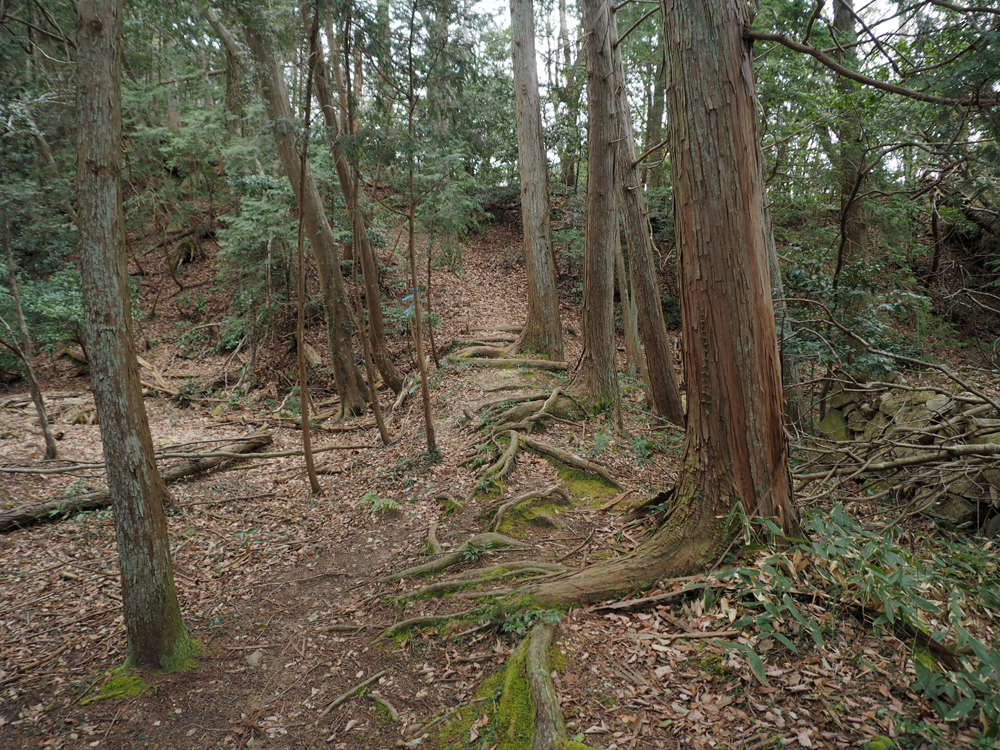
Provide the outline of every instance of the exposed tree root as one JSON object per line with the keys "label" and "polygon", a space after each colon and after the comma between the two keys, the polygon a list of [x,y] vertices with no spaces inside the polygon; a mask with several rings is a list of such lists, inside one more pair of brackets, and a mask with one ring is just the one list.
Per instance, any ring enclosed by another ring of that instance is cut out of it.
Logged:
{"label": "exposed tree root", "polygon": [[527,367],[541,369],[568,370],[570,366],[568,362],[558,361],[512,358],[494,359],[470,358],[459,359],[458,361],[479,366],[504,368],[505,367]]}
{"label": "exposed tree root", "polygon": [[540,419],[546,416],[556,420],[572,422],[586,417],[586,413],[575,400],[557,388],[552,394],[542,393],[530,399],[507,399],[514,405],[501,415],[495,428],[496,430],[513,429],[530,431]]}
{"label": "exposed tree root", "polygon": [[488,393],[499,392],[507,390],[515,390],[535,387],[531,384],[503,384],[495,386],[487,387],[483,389],[483,393]]}
{"label": "exposed tree root", "polygon": [[505,515],[522,504],[534,500],[548,498],[554,495],[561,497],[565,502],[569,503],[570,499],[567,493],[557,484],[545,489],[531,492],[525,493],[500,506],[497,511],[492,524],[492,531],[498,531],[503,521]]}
{"label": "exposed tree root", "polygon": [[546,398],[551,395],[551,391],[541,391],[520,396],[513,396],[495,399],[479,406],[477,410],[482,411],[501,404],[515,404],[532,401],[538,401]]}
{"label": "exposed tree root", "polygon": [[575,455],[552,445],[528,436],[522,436],[521,440],[527,448],[542,454],[548,455],[567,465],[585,472],[596,474],[616,488],[621,489],[621,485],[604,466]]}
{"label": "exposed tree root", "polygon": [[497,481],[501,480],[513,471],[516,454],[519,446],[519,440],[517,432],[512,430],[507,433],[509,440],[509,444],[496,463],[486,469],[482,478]]}
{"label": "exposed tree root", "polygon": [[427,536],[427,545],[432,555],[440,555],[442,552],[442,548],[437,538],[436,534],[438,523],[434,522],[429,525]]}
{"label": "exposed tree root", "polygon": [[453,551],[437,557],[427,563],[399,571],[383,579],[384,583],[403,579],[423,576],[442,571],[461,562],[473,559],[484,551],[493,548],[528,548],[526,544],[501,534],[487,532],[474,536],[459,548]]}
{"label": "exposed tree root", "polygon": [[536,625],[532,630],[528,643],[525,670],[530,690],[531,701],[535,710],[534,733],[532,743],[532,750],[547,750],[565,747],[568,739],[562,714],[552,677],[548,654],[552,641],[555,628],[554,622]]}
{"label": "exposed tree root", "polygon": [[484,612],[485,607],[477,607],[450,614],[422,616],[413,617],[395,624],[384,630],[380,633],[379,638],[392,638],[414,629],[422,627],[438,625],[453,620],[461,620],[470,619]]}
{"label": "exposed tree root", "polygon": [[453,355],[456,359],[464,360],[469,358],[478,357],[503,357],[510,354],[505,348],[501,348],[489,345],[480,345],[478,346],[471,346],[458,352]]}
{"label": "exposed tree root", "polygon": [[385,675],[390,670],[386,669],[373,675],[336,698],[325,708],[319,714],[320,718],[326,716],[329,712],[359,693]]}
{"label": "exposed tree root", "polygon": [[445,596],[464,588],[481,585],[488,582],[521,576],[538,575],[542,576],[557,575],[573,569],[568,567],[554,564],[526,562],[515,566],[510,564],[494,566],[486,569],[476,569],[472,571],[476,576],[449,579],[428,585],[394,598],[399,603],[419,598]]}

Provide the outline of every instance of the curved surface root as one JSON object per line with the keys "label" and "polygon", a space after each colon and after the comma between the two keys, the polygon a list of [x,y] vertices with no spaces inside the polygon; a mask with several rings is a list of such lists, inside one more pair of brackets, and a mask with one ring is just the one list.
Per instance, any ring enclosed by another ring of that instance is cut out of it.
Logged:
{"label": "curved surface root", "polygon": [[462,620],[474,617],[484,612],[486,608],[476,607],[451,614],[421,616],[413,617],[395,624],[387,628],[380,633],[379,638],[391,638],[402,634],[410,630],[421,627],[438,625],[453,620]]}
{"label": "curved surface root", "polygon": [[571,501],[567,493],[557,484],[545,489],[526,493],[518,496],[506,503],[500,506],[495,515],[492,525],[492,531],[498,531],[503,521],[506,514],[524,503],[534,500],[548,498],[554,495],[561,497],[567,504]]}
{"label": "curved surface root", "polygon": [[384,583],[409,578],[418,577],[442,571],[454,565],[470,559],[470,556],[478,555],[482,550],[492,548],[528,548],[526,544],[501,534],[486,532],[474,536],[457,549],[451,552],[441,555],[426,563],[399,571],[383,579]]}
{"label": "curved surface root", "polygon": [[542,454],[548,455],[567,465],[585,472],[596,474],[616,488],[621,489],[621,485],[603,465],[584,459],[552,445],[528,436],[522,436],[521,440],[525,447]]}

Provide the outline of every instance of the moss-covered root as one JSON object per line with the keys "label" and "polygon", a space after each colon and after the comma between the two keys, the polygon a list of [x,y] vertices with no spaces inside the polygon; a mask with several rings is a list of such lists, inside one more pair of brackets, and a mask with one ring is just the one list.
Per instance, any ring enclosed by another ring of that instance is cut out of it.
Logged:
{"label": "moss-covered root", "polygon": [[443,551],[436,534],[438,525],[437,522],[432,522],[428,528],[427,539],[427,547],[431,554],[436,555],[440,555]]}
{"label": "moss-covered root", "polygon": [[526,502],[538,499],[544,499],[556,495],[562,498],[566,503],[570,503],[570,499],[567,493],[557,484],[545,489],[525,493],[500,506],[493,521],[492,530],[497,531],[499,530],[506,514]]}
{"label": "moss-covered root", "polygon": [[384,583],[407,578],[418,577],[433,574],[477,556],[485,549],[494,548],[527,548],[526,544],[501,534],[489,532],[475,535],[459,548],[451,552],[441,555],[426,563],[399,571],[383,579]]}
{"label": "moss-covered root", "polygon": [[465,620],[473,618],[486,610],[482,607],[478,607],[450,614],[413,617],[395,624],[384,630],[380,633],[379,638],[393,638],[416,628],[435,626],[453,620]]}
{"label": "moss-covered root", "polygon": [[531,698],[535,713],[532,750],[545,750],[564,747],[568,739],[560,706],[551,675],[548,654],[552,641],[555,627],[554,623],[538,624],[532,629],[527,650],[526,669]]}
{"label": "moss-covered root", "polygon": [[536,452],[550,456],[565,464],[586,472],[596,474],[616,488],[621,489],[621,485],[603,465],[588,460],[574,455],[566,451],[529,436],[522,436],[521,440],[525,447]]}
{"label": "moss-covered root", "polygon": [[[526,561],[520,561],[493,566],[489,568],[472,570],[473,576],[449,579],[425,586],[397,597],[397,601],[402,602],[423,598],[445,596],[464,588],[477,587],[485,583],[521,576],[549,576],[562,574],[576,570],[567,566],[557,564]],[[485,597],[493,592],[484,592]]]}
{"label": "moss-covered root", "polygon": [[578,405],[576,401],[557,388],[554,392],[536,394],[535,397],[522,403],[517,403],[501,415],[495,429],[499,431],[506,429],[522,429],[529,432],[534,425],[544,417],[552,417],[560,420],[577,421],[586,417],[586,412]]}
{"label": "moss-covered root", "polygon": [[504,674],[503,692],[497,711],[499,750],[589,750],[587,746],[568,739],[561,710],[552,680],[548,655],[554,632],[554,623],[536,625],[529,638],[523,641],[508,660]]}

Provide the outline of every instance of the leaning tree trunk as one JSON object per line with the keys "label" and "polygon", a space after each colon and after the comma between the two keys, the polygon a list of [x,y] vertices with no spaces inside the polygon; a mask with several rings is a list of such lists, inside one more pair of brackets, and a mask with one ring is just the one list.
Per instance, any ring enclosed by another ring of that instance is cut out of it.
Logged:
{"label": "leaning tree trunk", "polygon": [[[685,417],[675,374],[656,276],[656,270],[653,255],[653,240],[638,167],[633,129],[623,65],[619,47],[616,43],[613,48],[615,114],[619,125],[617,176],[626,241],[629,249],[639,323],[639,334],[646,358],[653,409],[656,414],[677,425],[683,425]],[[614,13],[611,17],[611,38],[617,41],[618,37]]]}
{"label": "leaning tree trunk", "polygon": [[[378,277],[377,259],[371,245],[363,214],[354,198],[354,184],[347,159],[342,155],[337,138],[341,132],[341,121],[346,122],[346,115],[338,119],[326,74],[326,68],[320,55],[314,58],[314,73],[317,96],[327,129],[333,134],[329,140],[331,154],[354,233],[357,238],[356,249],[361,260],[368,315],[368,334],[374,364],[387,385],[397,394],[402,390],[404,378],[390,358],[387,348]],[[331,58],[331,64],[336,65],[337,61]]]}
{"label": "leaning tree trunk", "polygon": [[614,244],[618,236],[618,212],[615,183],[615,142],[618,137],[614,116],[613,92],[612,41],[610,34],[610,7],[602,0],[582,0],[587,78],[588,119],[588,158],[587,211],[585,234],[582,318],[583,352],[578,369],[569,390],[593,409],[618,405],[619,395],[616,366],[616,348],[614,334]]}
{"label": "leaning tree trunk", "polygon": [[649,540],[628,555],[589,567],[574,576],[538,586],[537,599],[547,602],[600,599],[665,576],[688,573],[713,563],[733,535],[728,516],[737,502],[749,513],[776,517],[788,532],[797,529],[782,415],[782,391],[764,235],[763,188],[750,43],[743,39],[742,4],[721,0],[692,3],[681,0],[664,0],[672,177],[680,260],[685,372],[689,396],[686,439],[681,474],[674,489],[672,505],[662,525]]}
{"label": "leaning tree trunk", "polygon": [[[15,313],[21,337],[21,346],[17,346],[16,341],[12,341],[12,346],[24,365],[30,395],[35,407],[46,448],[44,456],[49,460],[57,458],[58,453],[48,419],[43,397],[34,368],[34,347],[22,308],[10,240],[9,220],[5,209],[3,216],[3,244],[8,270],[8,288],[14,304]],[[6,326],[6,322],[0,317],[0,321]],[[10,331],[12,338],[14,333]]]}
{"label": "leaning tree trunk", "polygon": [[527,283],[527,318],[515,349],[543,354],[554,360],[563,360],[563,344],[549,214],[547,163],[543,136],[536,64],[533,8],[531,0],[511,0],[511,41],[515,95],[515,114],[517,125],[523,240]]}
{"label": "leaning tree trunk", "polygon": [[82,0],[79,4],[77,60],[78,102],[77,176],[79,248],[88,355],[113,507],[122,582],[122,597],[127,640],[127,664],[167,669],[180,666],[190,651],[190,640],[183,624],[174,583],[164,507],[166,488],[154,462],[152,441],[142,397],[129,305],[121,182],[121,102],[119,65],[121,58],[122,0]]}
{"label": "leaning tree trunk", "polygon": [[296,130],[284,78],[264,33],[248,21],[244,30],[246,40],[256,63],[255,73],[269,119],[274,129],[280,157],[301,211],[316,263],[325,304],[328,327],[328,342],[334,378],[341,400],[341,416],[347,416],[363,411],[367,398],[367,387],[355,361],[352,346],[352,329],[346,296],[346,290],[339,263],[334,236],[326,216],[322,200],[307,163],[302,175],[295,142]]}

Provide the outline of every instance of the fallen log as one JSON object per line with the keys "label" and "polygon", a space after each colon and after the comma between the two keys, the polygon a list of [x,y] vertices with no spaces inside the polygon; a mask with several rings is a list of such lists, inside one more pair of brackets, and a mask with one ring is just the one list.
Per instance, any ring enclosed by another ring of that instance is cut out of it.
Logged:
{"label": "fallen log", "polygon": [[[44,522],[59,520],[84,511],[100,509],[111,505],[110,493],[106,490],[81,497],[30,503],[0,512],[0,533]],[[239,442],[224,446],[213,455],[184,461],[178,464],[166,468],[161,473],[165,482],[170,483],[180,479],[207,471],[242,454],[253,454],[260,448],[271,443],[273,439],[269,433],[261,432]]]}

